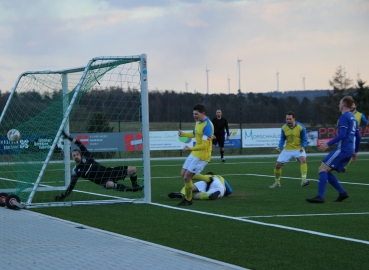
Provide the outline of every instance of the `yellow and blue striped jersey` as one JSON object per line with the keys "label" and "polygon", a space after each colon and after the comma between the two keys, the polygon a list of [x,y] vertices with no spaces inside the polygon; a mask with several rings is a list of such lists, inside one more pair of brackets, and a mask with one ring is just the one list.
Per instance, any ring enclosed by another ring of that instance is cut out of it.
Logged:
{"label": "yellow and blue striped jersey", "polygon": [[212,122],[210,121],[208,117],[207,117],[202,121],[200,121],[196,122],[195,129],[190,133],[182,133],[182,136],[187,137],[195,137],[196,142],[194,146],[189,149],[192,151],[193,156],[205,161],[209,162],[211,157],[212,147],[212,137],[214,133],[214,128]]}
{"label": "yellow and blue striped jersey", "polygon": [[220,180],[220,181],[224,187],[224,190],[226,190],[225,181],[224,183],[224,178],[222,176],[218,175],[213,175],[213,177],[215,177]]}
{"label": "yellow and blue striped jersey", "polygon": [[361,113],[357,111],[354,114],[354,116],[357,121],[359,126],[362,124],[365,125],[367,125],[368,121],[365,116]]}
{"label": "yellow and blue striped jersey", "polygon": [[281,135],[278,147],[281,149],[284,147],[285,150],[297,150],[301,148],[301,147],[305,148],[307,144],[307,138],[306,129],[302,123],[296,121],[294,126],[290,127],[286,124],[283,125],[281,129]]}

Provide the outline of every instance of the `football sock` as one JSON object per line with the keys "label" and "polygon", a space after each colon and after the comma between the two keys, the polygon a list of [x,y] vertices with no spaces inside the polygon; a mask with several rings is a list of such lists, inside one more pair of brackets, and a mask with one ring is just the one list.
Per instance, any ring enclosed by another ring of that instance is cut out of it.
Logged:
{"label": "football sock", "polygon": [[301,174],[301,176],[302,180],[306,180],[307,174],[307,164],[305,163],[306,164],[301,164],[300,168]]}
{"label": "football sock", "polygon": [[335,175],[332,173],[328,173],[328,182],[340,193],[345,193],[345,191],[342,187]]}
{"label": "football sock", "polygon": [[212,177],[211,175],[207,175],[197,174],[199,175],[194,175],[192,178],[192,180],[200,180],[208,182],[210,182]]}
{"label": "football sock", "polygon": [[137,185],[137,173],[132,174],[130,175],[130,179],[132,183],[132,187],[136,187]]}
{"label": "football sock", "polygon": [[225,157],[224,156],[224,151],[220,151],[221,158]]}
{"label": "football sock", "polygon": [[324,198],[326,187],[328,180],[328,173],[324,171],[319,173],[318,192],[318,196],[321,198]]}
{"label": "football sock", "polygon": [[209,198],[210,194],[208,193],[201,193],[200,196],[200,200],[209,200]]}
{"label": "football sock", "polygon": [[191,181],[187,183],[186,181],[185,186],[185,198],[187,201],[191,201],[192,199],[192,191],[193,185],[192,181]]}
{"label": "football sock", "polygon": [[282,169],[281,168],[279,169],[274,169],[275,181],[277,184],[280,184],[280,178],[282,173]]}
{"label": "football sock", "polygon": [[185,186],[181,189],[180,194],[181,192],[184,196],[186,194],[185,191]]}

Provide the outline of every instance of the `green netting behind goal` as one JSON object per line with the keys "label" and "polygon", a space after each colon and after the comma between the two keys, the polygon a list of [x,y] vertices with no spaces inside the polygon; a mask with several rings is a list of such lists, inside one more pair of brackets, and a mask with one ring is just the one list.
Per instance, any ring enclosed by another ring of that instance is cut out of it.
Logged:
{"label": "green netting behind goal", "polygon": [[[72,193],[62,202],[55,203],[55,197],[65,191],[70,182],[71,170],[75,164],[70,158],[70,151],[78,147],[62,137],[62,129],[83,143],[97,162],[106,167],[135,166],[137,168],[138,185],[144,185],[144,155],[145,131],[149,121],[147,119],[146,55],[130,56],[129,57],[98,57],[89,61],[86,67],[54,71],[26,72],[20,75],[11,93],[0,118],[0,192],[17,195],[26,207],[39,206],[40,205],[69,205],[79,203],[131,202],[132,200],[144,198],[144,190],[136,192],[118,191],[113,189],[107,189],[80,177]],[[20,131],[21,137],[17,142],[11,142],[6,138],[7,130],[16,129]],[[125,179],[117,182],[130,187],[132,183],[128,174]],[[143,128],[143,120],[147,122]]]}

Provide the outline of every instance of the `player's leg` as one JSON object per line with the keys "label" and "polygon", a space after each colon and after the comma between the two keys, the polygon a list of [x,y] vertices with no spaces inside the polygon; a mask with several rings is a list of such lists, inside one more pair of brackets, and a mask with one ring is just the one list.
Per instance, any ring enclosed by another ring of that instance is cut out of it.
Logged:
{"label": "player's leg", "polygon": [[197,174],[199,175],[195,175],[192,177],[192,181],[193,180],[201,181],[210,182],[212,177],[213,176],[209,175]]}
{"label": "player's leg", "polygon": [[130,175],[131,184],[132,182],[132,187],[136,187],[138,186],[137,181],[137,170],[135,166],[128,166],[127,170],[129,177]]}
{"label": "player's leg", "polygon": [[119,191],[121,191],[134,192],[143,190],[143,186],[129,187],[125,186],[124,184],[120,184],[115,182],[112,180],[108,180],[101,186],[107,189],[113,189]]}
{"label": "player's leg", "polygon": [[222,162],[225,162],[224,153],[224,136],[223,136],[218,139],[218,143],[220,150],[220,154]]}
{"label": "player's leg", "polygon": [[301,185],[302,187],[307,186],[310,182],[311,181],[307,179],[307,170],[308,170],[307,166],[306,155],[305,151],[301,153],[300,153],[298,149],[299,157],[298,155],[297,159],[300,163],[301,179]]}
{"label": "player's leg", "polygon": [[342,171],[342,172],[346,172],[347,169],[352,161],[352,157],[347,164]]}

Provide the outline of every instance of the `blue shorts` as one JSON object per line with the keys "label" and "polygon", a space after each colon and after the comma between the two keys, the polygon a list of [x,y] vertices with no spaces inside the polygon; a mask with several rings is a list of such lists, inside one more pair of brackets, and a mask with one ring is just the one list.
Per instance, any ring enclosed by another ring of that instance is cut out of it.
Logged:
{"label": "blue shorts", "polygon": [[338,171],[336,172],[341,172],[350,160],[352,157],[353,153],[342,152],[341,149],[334,149],[322,160],[325,164],[334,170]]}

